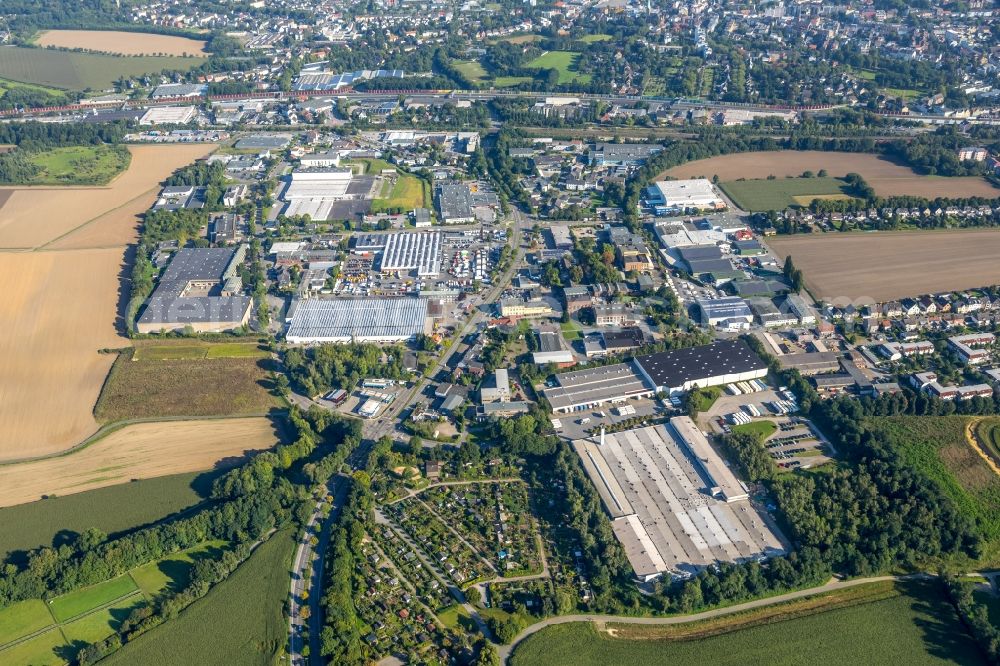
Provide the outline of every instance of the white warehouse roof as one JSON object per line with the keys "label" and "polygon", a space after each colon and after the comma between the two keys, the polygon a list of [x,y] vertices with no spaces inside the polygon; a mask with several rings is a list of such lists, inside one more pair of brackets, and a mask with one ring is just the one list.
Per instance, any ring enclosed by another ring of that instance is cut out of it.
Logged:
{"label": "white warehouse roof", "polygon": [[343,343],[352,341],[385,342],[395,342],[407,340],[426,332],[427,314],[427,300],[419,298],[375,298],[341,299],[312,299],[299,301],[296,305],[286,336],[288,342],[294,344],[320,343],[324,342]]}

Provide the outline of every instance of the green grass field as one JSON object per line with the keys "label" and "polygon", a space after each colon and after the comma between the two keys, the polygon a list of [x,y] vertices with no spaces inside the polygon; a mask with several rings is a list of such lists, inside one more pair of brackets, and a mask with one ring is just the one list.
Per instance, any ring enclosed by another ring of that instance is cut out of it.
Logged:
{"label": "green grass field", "polygon": [[64,664],[67,660],[59,656],[65,643],[62,633],[58,628],[54,628],[31,639],[7,648],[0,651],[0,663],[16,666],[28,665],[33,666],[44,666]]}
{"label": "green grass field", "polygon": [[289,573],[295,542],[293,534],[286,530],[276,534],[263,544],[228,578],[169,622],[141,636],[101,662],[109,666],[143,664],[188,666],[192,664],[273,664],[288,640],[287,622],[283,614],[283,607],[288,595]]}
{"label": "green grass field", "polygon": [[128,573],[118,577],[99,584],[75,590],[66,594],[52,599],[49,603],[49,608],[54,619],[61,623],[76,617],[95,608],[102,606],[122,597],[138,592],[138,587]]}
{"label": "green grass field", "polygon": [[872,420],[883,433],[882,439],[894,447],[912,467],[936,484],[955,504],[962,513],[975,522],[982,535],[989,541],[1000,540],[1000,479],[966,441],[965,428],[969,418],[960,416],[926,417],[887,417]]}
{"label": "green grass field", "polygon": [[99,610],[90,613],[61,627],[64,635],[70,644],[91,643],[105,638],[117,631],[123,622],[134,609],[147,603],[146,598],[139,592]]}
{"label": "green grass field", "polygon": [[609,41],[613,39],[612,35],[601,33],[593,34],[587,35],[579,39],[578,41],[589,44],[598,42]]}
{"label": "green grass field", "polygon": [[8,91],[15,90],[21,90],[45,93],[63,98],[63,101],[69,101],[65,96],[65,91],[55,88],[46,86],[38,85],[3,79],[0,79],[0,100]]}
{"label": "green grass field", "polygon": [[[175,416],[209,416],[263,414],[281,406],[280,399],[271,393],[270,362],[267,358],[241,357],[222,357],[206,356],[200,359],[170,357],[176,349],[164,352],[166,348],[145,352],[154,356],[133,360],[129,352],[122,353],[115,362],[103,388],[94,411],[96,418],[103,422],[137,418]],[[244,347],[239,352],[257,353]],[[156,358],[165,354],[169,357],[162,360]],[[178,353],[185,354],[195,350],[185,350]]]}
{"label": "green grass field", "polygon": [[396,166],[382,159],[370,158],[360,158],[344,162],[341,166],[348,167],[360,166],[360,175],[378,175],[382,170],[389,169],[396,170]]}
{"label": "green grass field", "polygon": [[89,528],[97,528],[108,534],[120,533],[157,521],[200,502],[207,495],[214,473],[187,473],[132,482],[17,506],[0,509],[0,560],[4,561],[15,551],[24,551],[42,546],[62,545]]}
{"label": "green grass field", "polygon": [[263,344],[256,342],[233,342],[217,343],[182,340],[167,340],[163,341],[141,340],[135,342],[135,350],[133,358],[140,360],[167,360],[190,359],[223,358],[252,358],[259,359],[268,358],[269,352]]}
{"label": "green grass field", "polygon": [[736,425],[731,428],[734,433],[747,433],[755,435],[763,442],[777,430],[777,425],[773,422],[769,420],[758,420],[748,424]]}
{"label": "green grass field", "polygon": [[498,77],[494,80],[493,85],[498,88],[511,87],[515,86],[521,83],[533,81],[530,77],[516,76],[504,76],[502,77]]}
{"label": "green grass field", "polygon": [[0,610],[0,646],[5,645],[24,636],[29,635],[46,627],[53,623],[53,619],[44,601],[37,599],[29,599]]}
{"label": "green grass field", "polygon": [[207,558],[215,559],[221,555],[222,551],[227,544],[222,541],[210,541],[193,548],[145,565],[132,571],[131,576],[140,589],[151,600],[164,591],[175,592],[180,590],[187,586],[192,565],[199,560]]}
{"label": "green grass field", "polygon": [[192,58],[169,56],[150,56],[128,57],[13,46],[2,46],[0,50],[0,78],[20,82],[70,90],[101,89],[111,88],[116,80],[122,77],[136,77],[165,70],[187,70],[204,63],[204,58]]}
{"label": "green grass field", "polygon": [[371,212],[376,213],[401,209],[406,212],[420,207],[431,208],[429,186],[423,179],[407,174],[400,173],[397,178],[386,198],[376,199],[372,202]]}
{"label": "green grass field", "polygon": [[104,185],[128,168],[131,160],[131,154],[125,146],[90,145],[86,146],[68,146],[52,148],[41,152],[30,154],[29,160],[41,169],[27,184],[36,185],[45,184],[68,185]]}
{"label": "green grass field", "polygon": [[975,427],[975,434],[980,444],[986,453],[995,461],[1000,462],[1000,419],[991,419],[987,418],[978,422]]}
{"label": "green grass field", "polygon": [[814,198],[824,198],[831,197],[842,198],[847,197],[846,184],[843,180],[829,177],[816,178],[777,178],[772,180],[762,179],[724,182],[720,184],[721,189],[729,196],[738,207],[744,210],[758,211],[777,210],[806,205]]}
{"label": "green grass field", "polygon": [[488,79],[488,74],[477,59],[468,61],[460,61],[453,63],[454,67],[469,79],[475,82],[481,82]]}
{"label": "green grass field", "polygon": [[576,71],[576,64],[581,54],[573,51],[549,51],[529,62],[526,66],[532,68],[555,69],[559,70],[558,84],[577,83],[588,83],[591,78],[589,74],[581,74]]}
{"label": "green grass field", "polygon": [[908,584],[907,594],[873,602],[751,627],[696,640],[633,640],[613,639],[597,632],[591,624],[577,623],[553,626],[531,636],[515,649],[511,662],[515,666],[602,666],[606,664],[652,664],[696,666],[744,666],[751,664],[783,665],[902,664],[985,664],[974,642],[966,633],[961,623],[935,583]]}

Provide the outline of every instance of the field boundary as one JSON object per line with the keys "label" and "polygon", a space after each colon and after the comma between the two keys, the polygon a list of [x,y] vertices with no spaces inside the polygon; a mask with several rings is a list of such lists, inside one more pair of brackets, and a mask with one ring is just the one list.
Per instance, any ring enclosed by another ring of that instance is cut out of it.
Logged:
{"label": "field boundary", "polygon": [[130,425],[149,423],[159,423],[179,421],[206,421],[268,418],[276,420],[279,430],[286,439],[288,435],[283,419],[275,418],[280,415],[287,416],[287,409],[277,408],[272,412],[231,415],[185,416],[150,417],[128,419],[116,421],[105,424],[88,438],[68,449],[50,454],[41,456],[0,461],[0,467],[10,466],[64,457],[77,453],[95,444],[113,433]]}
{"label": "field boundary", "polygon": [[965,425],[965,433],[967,442],[986,463],[995,474],[1000,476],[1000,467],[994,457],[989,452],[989,448],[980,440],[977,428],[984,419],[980,418],[970,419]]}

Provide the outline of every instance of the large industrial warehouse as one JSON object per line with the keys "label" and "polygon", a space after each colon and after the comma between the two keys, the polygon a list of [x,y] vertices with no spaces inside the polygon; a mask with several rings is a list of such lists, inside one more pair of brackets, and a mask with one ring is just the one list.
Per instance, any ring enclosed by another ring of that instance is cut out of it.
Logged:
{"label": "large industrial warehouse", "polygon": [[336,299],[314,299],[300,300],[294,303],[286,338],[289,343],[298,344],[366,342],[398,342],[412,339],[416,336],[427,332],[428,322],[427,300],[418,298],[370,298],[352,299],[340,298]]}
{"label": "large industrial warehouse", "polygon": [[574,441],[573,445],[612,518],[612,526],[639,580],[649,581],[665,573],[685,577],[717,562],[737,562],[779,555],[786,552],[776,532],[749,501],[747,491],[688,416],[671,418],[670,423]]}
{"label": "large industrial warehouse", "polygon": [[381,271],[411,271],[416,270],[418,276],[435,276],[440,274],[442,233],[438,232],[420,232],[416,233],[394,233],[388,235],[381,262]]}
{"label": "large industrial warehouse", "polygon": [[314,220],[328,220],[336,202],[369,198],[374,180],[369,177],[356,177],[350,169],[327,168],[323,169],[293,172],[282,197],[288,203],[283,213],[288,216],[308,215]]}
{"label": "large industrial warehouse", "polygon": [[705,179],[691,179],[687,180],[676,180],[656,182],[645,190],[645,197],[648,204],[653,207],[671,210],[685,210],[689,209],[704,210],[718,210],[726,208],[726,203],[709,180]]}
{"label": "large industrial warehouse", "polygon": [[558,386],[543,391],[554,412],[565,413],[625,402],[629,399],[652,396],[657,393],[677,394],[686,392],[696,387],[702,388],[761,378],[767,375],[767,365],[741,340],[728,340],[706,345],[636,357],[629,362],[554,375]]}

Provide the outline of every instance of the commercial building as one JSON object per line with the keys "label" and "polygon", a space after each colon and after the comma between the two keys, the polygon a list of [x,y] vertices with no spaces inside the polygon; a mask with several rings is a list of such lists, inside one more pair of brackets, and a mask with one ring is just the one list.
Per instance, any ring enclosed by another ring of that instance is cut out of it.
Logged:
{"label": "commercial building", "polygon": [[314,153],[305,155],[300,158],[300,167],[307,169],[339,167],[341,157],[339,151],[332,150],[324,152]]}
{"label": "commercial building", "polygon": [[538,344],[538,350],[532,353],[532,360],[537,365],[543,365],[551,363],[563,366],[573,364],[575,360],[572,352],[566,344],[558,326],[540,326],[537,332]]}
{"label": "commercial building", "polygon": [[177,107],[170,106],[166,107],[151,107],[145,111],[139,121],[139,125],[146,126],[169,124],[175,124],[180,125],[187,124],[194,120],[197,115],[197,109],[193,106],[185,106]]}
{"label": "commercial building", "polygon": [[711,344],[662,352],[636,358],[635,363],[641,374],[656,391],[671,394],[686,392],[694,388],[702,388],[767,377],[767,364],[742,340],[722,340]]}
{"label": "commercial building", "polygon": [[238,215],[234,213],[217,213],[210,216],[208,228],[209,234],[209,239],[213,244],[220,245],[229,245],[242,241],[244,229],[242,218]]}
{"label": "commercial building", "polygon": [[206,187],[189,185],[166,186],[162,189],[158,198],[152,207],[153,210],[165,210],[172,211],[184,209],[200,209],[204,207],[206,202]]}
{"label": "commercial building", "polygon": [[511,397],[509,378],[507,369],[503,368],[497,368],[494,373],[493,378],[486,381],[480,390],[481,403],[509,402]]}
{"label": "commercial building", "polygon": [[786,552],[778,535],[767,519],[748,500],[747,490],[688,417],[674,417],[669,423],[573,441],[573,445],[612,519],[612,526],[638,579],[647,582],[665,574],[678,577],[687,577],[706,567],[722,562],[741,562],[780,555]]}
{"label": "commercial building", "polygon": [[577,312],[582,309],[591,306],[593,302],[592,296],[588,287],[584,286],[563,287],[563,294],[566,311],[571,314]]}
{"label": "commercial building", "polygon": [[428,331],[427,299],[404,298],[318,299],[299,300],[294,303],[286,338],[289,343],[295,344],[365,342],[404,342]]}
{"label": "commercial building", "polygon": [[287,147],[291,140],[290,136],[280,135],[252,135],[239,139],[236,143],[234,147],[240,150],[256,150],[260,151],[281,150]]}
{"label": "commercial building", "polygon": [[530,300],[515,297],[501,300],[499,310],[501,316],[515,319],[520,318],[544,316],[551,315],[554,311],[550,303],[542,299]]}
{"label": "commercial building", "polygon": [[136,324],[136,331],[144,334],[165,331],[181,331],[189,328],[197,332],[217,332],[235,329],[248,324],[253,299],[241,293],[243,284],[237,272],[246,255],[246,245],[241,245],[233,248],[193,248],[176,250]]}
{"label": "commercial building", "polygon": [[440,274],[442,233],[438,232],[419,232],[417,233],[393,233],[388,235],[382,256],[381,265],[381,271],[415,271],[419,277],[434,276]]}
{"label": "commercial building", "polygon": [[644,334],[639,327],[629,326],[616,331],[604,331],[587,337],[584,341],[585,354],[589,358],[620,354],[640,348],[645,342]]}
{"label": "commercial building", "polygon": [[647,397],[660,393],[672,395],[696,389],[767,377],[768,367],[742,340],[730,340],[694,347],[667,351],[636,357],[629,362],[566,373],[560,373],[555,376],[558,386],[542,390],[554,412],[566,413],[592,408],[607,404],[619,404],[633,398]]}
{"label": "commercial building", "polygon": [[657,144],[632,144],[596,143],[589,153],[589,161],[592,166],[638,166],[644,163],[653,155],[661,151],[663,147]]}
{"label": "commercial building", "polygon": [[443,224],[463,224],[475,222],[475,218],[472,208],[472,198],[469,186],[465,183],[452,181],[438,184],[435,194],[435,204],[438,210],[439,218]]}
{"label": "commercial building", "polygon": [[199,97],[205,94],[207,88],[207,84],[189,84],[182,83],[178,84],[162,84],[157,86],[150,96],[153,99],[188,97],[188,98]]}
{"label": "commercial building", "polygon": [[596,326],[622,326],[627,323],[631,323],[637,320],[637,316],[634,310],[623,304],[617,303],[605,305],[598,305],[594,307],[595,319]]}
{"label": "commercial building", "polygon": [[698,299],[697,303],[701,314],[700,319],[701,325],[723,328],[730,330],[748,328],[753,321],[753,314],[745,299],[733,296],[710,299]]}
{"label": "commercial building", "polygon": [[706,179],[690,179],[688,180],[660,181],[648,187],[645,192],[645,198],[648,204],[655,209],[657,213],[672,211],[699,210],[722,210],[726,208],[725,202],[710,181]]}
{"label": "commercial building", "polygon": [[283,199],[288,202],[284,213],[289,216],[300,215],[308,215],[314,220],[327,220],[334,202],[356,197],[349,192],[354,173],[349,169],[339,169],[329,168],[309,171],[296,171],[291,174],[291,179],[283,194]]}

